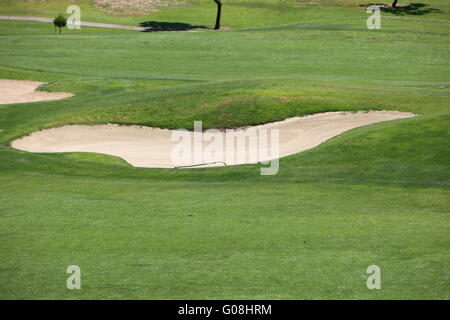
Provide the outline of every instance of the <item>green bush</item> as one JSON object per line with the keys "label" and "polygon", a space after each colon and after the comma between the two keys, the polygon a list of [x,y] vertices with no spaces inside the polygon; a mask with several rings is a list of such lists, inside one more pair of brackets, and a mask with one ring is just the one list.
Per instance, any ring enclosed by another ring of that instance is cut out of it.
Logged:
{"label": "green bush", "polygon": [[53,21],[55,28],[58,27],[59,29],[59,33],[61,33],[61,29],[67,25],[67,17],[65,15],[61,14],[59,14]]}

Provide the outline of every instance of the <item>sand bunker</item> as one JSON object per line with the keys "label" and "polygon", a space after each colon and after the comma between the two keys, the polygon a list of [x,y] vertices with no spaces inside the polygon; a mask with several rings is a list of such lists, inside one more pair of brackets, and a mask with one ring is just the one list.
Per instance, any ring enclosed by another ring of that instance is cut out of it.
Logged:
{"label": "sand bunker", "polygon": [[[148,167],[171,168],[181,166],[190,166],[201,167],[203,163],[213,166],[234,165],[246,163],[253,163],[286,156],[310,149],[337,135],[354,128],[379,122],[412,117],[415,114],[391,111],[373,111],[369,112],[331,112],[302,117],[295,117],[278,122],[230,131],[236,139],[243,138],[249,143],[242,146],[235,140],[233,145],[226,140],[224,131],[208,132],[197,132],[197,136],[191,132],[136,126],[124,126],[112,124],[98,125],[74,125],[42,130],[12,142],[12,147],[31,152],[93,152],[121,157],[135,167]],[[276,140],[273,132],[278,132],[278,153],[274,154],[272,142]],[[202,139],[201,149],[186,142],[193,143],[197,139]],[[181,134],[190,136],[183,145]],[[214,153],[209,153],[213,142],[217,148]],[[239,150],[247,152],[243,158],[239,156]],[[268,139],[258,140],[263,136],[262,132],[267,134]],[[258,141],[257,145],[248,142]],[[261,156],[252,157],[252,153]]]}
{"label": "sand bunker", "polygon": [[7,104],[20,103],[40,101],[51,100],[57,100],[62,99],[73,96],[71,93],[55,92],[36,91],[37,87],[44,83],[34,81],[12,80],[0,79],[0,104]]}

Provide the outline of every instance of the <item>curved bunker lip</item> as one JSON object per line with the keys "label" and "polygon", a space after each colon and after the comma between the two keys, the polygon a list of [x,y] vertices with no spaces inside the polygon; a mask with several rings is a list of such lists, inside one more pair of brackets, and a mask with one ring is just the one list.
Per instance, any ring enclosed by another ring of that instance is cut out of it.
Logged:
{"label": "curved bunker lip", "polygon": [[[214,140],[207,136],[209,131],[203,132],[197,132],[197,138],[194,132],[138,126],[127,126],[114,124],[94,125],[71,125],[37,131],[28,136],[15,140],[10,144],[14,148],[31,152],[45,152],[49,153],[64,152],[91,152],[105,154],[119,157],[136,167],[160,168],[217,166],[253,163],[284,157],[310,149],[346,131],[359,127],[375,123],[399,119],[414,117],[416,114],[396,111],[370,111],[368,112],[330,112],[301,117],[288,118],[282,121],[255,126],[223,131],[216,130]],[[243,137],[249,141],[256,136],[257,144],[245,143],[240,149],[247,154],[243,158],[238,155],[239,149],[237,141],[233,146],[226,141],[229,131],[233,133],[236,139]],[[174,162],[174,150],[180,151],[180,131],[188,135],[187,143],[191,145],[183,149],[187,157]],[[216,150],[223,150],[222,154],[216,152],[216,159],[208,153],[209,161],[204,161],[209,144],[215,141],[223,141]],[[279,152],[275,155],[267,152],[272,145],[270,132],[278,131],[277,148]],[[269,144],[260,144],[258,138],[261,132],[267,132]],[[248,155],[253,152],[260,155],[260,151],[267,156],[255,159]],[[196,148],[194,144],[195,139],[202,140],[202,148]]]}
{"label": "curved bunker lip", "polygon": [[75,95],[71,93],[57,92],[35,91],[38,87],[45,84],[41,82],[24,80],[18,80],[0,79],[0,104],[6,104],[23,103],[41,101],[54,100],[58,100],[70,97]]}

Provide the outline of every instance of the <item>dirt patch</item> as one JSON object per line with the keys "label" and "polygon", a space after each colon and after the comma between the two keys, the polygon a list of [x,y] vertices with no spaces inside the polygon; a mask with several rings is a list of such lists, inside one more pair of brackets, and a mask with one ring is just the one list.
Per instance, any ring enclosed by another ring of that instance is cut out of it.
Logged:
{"label": "dirt patch", "polygon": [[105,12],[112,14],[121,14],[132,15],[147,14],[157,12],[162,8],[166,7],[184,5],[189,3],[185,1],[171,0],[95,0],[94,4],[96,8]]}

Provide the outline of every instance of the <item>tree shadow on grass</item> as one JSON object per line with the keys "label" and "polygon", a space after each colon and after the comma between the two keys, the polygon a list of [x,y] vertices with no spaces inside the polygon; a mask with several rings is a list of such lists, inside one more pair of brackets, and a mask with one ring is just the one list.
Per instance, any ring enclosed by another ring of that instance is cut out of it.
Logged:
{"label": "tree shadow on grass", "polygon": [[368,4],[361,4],[360,6],[367,7],[371,5],[375,5],[379,6],[382,12],[390,13],[396,15],[423,15],[431,13],[439,13],[443,12],[439,9],[433,8],[425,8],[430,5],[422,3],[413,3],[406,5],[398,4],[396,8],[391,7],[391,5],[383,4],[370,3]]}
{"label": "tree shadow on grass", "polygon": [[173,31],[188,31],[196,29],[209,29],[208,27],[200,25],[192,25],[187,23],[173,22],[169,22],[149,21],[145,21],[140,23],[141,28],[142,27],[143,27],[147,28],[141,32],[150,32]]}
{"label": "tree shadow on grass", "polygon": [[422,3],[411,3],[410,5],[404,6],[400,6],[396,8],[389,7],[381,8],[381,11],[394,14],[397,15],[423,15],[431,13],[438,13],[443,12],[439,9],[431,8],[425,8],[429,5]]}

